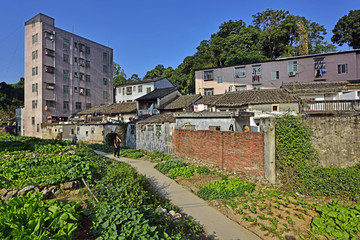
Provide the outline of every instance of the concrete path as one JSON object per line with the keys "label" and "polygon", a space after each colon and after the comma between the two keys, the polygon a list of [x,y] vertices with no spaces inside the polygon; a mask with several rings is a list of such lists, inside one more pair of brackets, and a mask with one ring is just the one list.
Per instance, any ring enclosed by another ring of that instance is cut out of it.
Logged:
{"label": "concrete path", "polygon": [[113,154],[109,154],[98,151],[94,151],[97,153],[104,156],[124,162],[128,163],[146,177],[149,181],[158,191],[161,194],[171,201],[171,203],[177,206],[184,213],[193,217],[199,224],[203,226],[207,234],[209,234],[213,239],[226,240],[261,240],[258,236],[236,223],[229,219],[218,211],[208,205],[207,202],[197,196],[160,172],[154,168],[155,164],[148,161],[138,160],[121,157],[122,158],[114,158]]}

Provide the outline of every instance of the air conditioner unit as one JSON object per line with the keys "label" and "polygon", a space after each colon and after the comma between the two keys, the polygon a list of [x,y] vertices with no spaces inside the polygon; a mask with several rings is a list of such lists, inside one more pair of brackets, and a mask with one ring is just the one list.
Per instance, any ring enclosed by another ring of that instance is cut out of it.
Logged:
{"label": "air conditioner unit", "polygon": [[288,73],[289,77],[293,77],[296,76],[296,72],[290,72]]}

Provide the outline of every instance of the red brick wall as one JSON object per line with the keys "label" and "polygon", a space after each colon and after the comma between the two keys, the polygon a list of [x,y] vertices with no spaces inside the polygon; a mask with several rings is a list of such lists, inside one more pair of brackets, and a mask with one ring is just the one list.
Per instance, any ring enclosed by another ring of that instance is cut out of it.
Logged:
{"label": "red brick wall", "polygon": [[224,168],[257,176],[264,176],[264,148],[263,133],[255,132],[243,132],[221,131],[192,130],[180,129],[175,129],[174,142],[174,153],[178,155],[190,158],[195,158],[203,160],[211,164]]}

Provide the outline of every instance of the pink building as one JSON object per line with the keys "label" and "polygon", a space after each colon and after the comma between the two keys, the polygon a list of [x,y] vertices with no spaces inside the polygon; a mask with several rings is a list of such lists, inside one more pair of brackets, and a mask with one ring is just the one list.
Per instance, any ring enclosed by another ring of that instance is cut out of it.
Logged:
{"label": "pink building", "polygon": [[312,82],[328,82],[339,81],[360,80],[360,49],[348,51],[322,54],[310,55],[278,59],[271,61],[235,66],[200,69],[195,71],[195,94],[209,95],[222,94],[228,91],[238,91],[256,89],[278,88],[284,83],[299,82],[297,83]]}
{"label": "pink building", "polygon": [[25,49],[24,54],[25,68],[24,72],[25,78],[24,131],[24,136],[31,136],[42,137],[41,128],[41,123],[45,122],[49,119],[55,119],[66,120],[69,116],[86,109],[103,104],[109,104],[113,102],[113,73],[112,69],[113,59],[113,50],[107,47],[58,28],[54,24],[54,19],[41,13],[25,22]]}

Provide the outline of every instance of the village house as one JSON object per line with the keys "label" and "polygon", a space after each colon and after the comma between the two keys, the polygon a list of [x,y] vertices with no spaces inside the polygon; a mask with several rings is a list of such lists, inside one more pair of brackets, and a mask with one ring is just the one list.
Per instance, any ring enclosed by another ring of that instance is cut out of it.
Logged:
{"label": "village house", "polygon": [[284,83],[289,83],[296,82],[300,83],[309,82],[327,82],[355,80],[360,79],[360,49],[347,51],[319,54],[282,58],[271,61],[224,67],[220,67],[201,69],[195,70],[195,94],[212,95],[222,94],[226,92],[239,91],[258,89],[278,88]]}
{"label": "village house", "polygon": [[137,99],[157,89],[174,87],[172,83],[165,77],[161,78],[158,78],[128,83],[123,84],[115,86],[114,89],[114,102],[116,103],[133,102]]}
{"label": "village house", "polygon": [[160,108],[161,113],[174,112],[191,112],[193,111],[193,107],[192,104],[201,98],[201,95],[197,94],[198,95],[184,95],[180,96],[176,99],[161,109]]}

